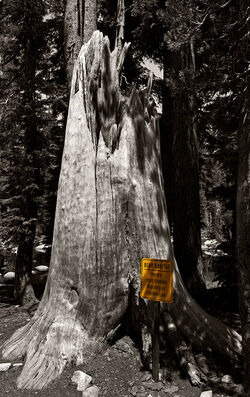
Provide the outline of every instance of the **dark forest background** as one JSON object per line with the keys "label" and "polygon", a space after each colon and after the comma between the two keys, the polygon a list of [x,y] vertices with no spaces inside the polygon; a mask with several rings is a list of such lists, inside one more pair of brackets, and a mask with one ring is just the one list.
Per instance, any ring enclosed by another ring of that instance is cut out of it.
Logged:
{"label": "dark forest background", "polygon": [[[170,221],[173,231],[177,259],[181,262],[197,261],[201,251],[200,269],[207,287],[237,284],[237,271],[235,250],[236,236],[236,201],[238,138],[244,99],[246,66],[245,27],[240,18],[241,9],[237,1],[218,2],[204,1],[175,1],[146,0],[126,2],[126,12],[125,39],[132,42],[122,80],[123,91],[130,91],[134,84],[142,86],[147,84],[148,73],[142,61],[150,58],[162,71],[164,78],[154,78],[153,91],[162,115],[162,153]],[[38,246],[44,257],[36,252],[32,262],[48,265],[50,247],[52,242],[55,207],[68,104],[68,93],[66,81],[64,47],[64,1],[1,1],[0,55],[1,67],[1,83],[0,187],[1,191],[0,206],[0,251],[2,263],[2,274],[15,269],[16,253],[21,244],[26,251]],[[116,8],[115,2],[100,0],[98,10],[98,28],[114,40]],[[181,230],[193,219],[195,231],[195,243],[189,241],[190,229],[184,236]],[[196,258],[188,257],[188,248],[191,244],[192,252],[196,251]],[[175,132],[169,132],[171,123]],[[190,123],[192,130],[189,134]]]}

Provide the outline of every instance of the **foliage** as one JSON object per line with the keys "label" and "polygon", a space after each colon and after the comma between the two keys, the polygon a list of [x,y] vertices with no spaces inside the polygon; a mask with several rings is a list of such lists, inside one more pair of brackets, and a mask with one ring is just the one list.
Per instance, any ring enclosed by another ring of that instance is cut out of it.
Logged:
{"label": "foliage", "polygon": [[131,14],[136,22],[132,34],[134,39],[132,48],[140,57],[146,54],[157,62],[164,62],[168,65],[169,60],[168,56],[169,52],[178,56],[179,49],[193,46],[193,71],[188,67],[177,74],[169,65],[165,75],[164,84],[170,89],[171,95],[178,93],[190,93],[195,99],[197,107],[197,114],[198,136],[200,148],[200,191],[203,234],[207,238],[216,238],[219,243],[228,242],[232,265],[228,266],[229,271],[218,271],[217,277],[222,282],[230,282],[236,279],[236,273],[234,253],[235,237],[235,212],[238,142],[237,138],[241,91],[239,82],[242,78],[241,67],[236,51],[237,42],[242,36],[238,22],[238,4],[234,1],[225,2],[191,1],[174,1],[146,0],[142,2],[135,0],[130,5]]}
{"label": "foliage", "polygon": [[[11,257],[11,252],[16,249],[21,231],[25,226],[25,222],[33,222],[38,223],[38,239],[43,234],[48,235],[51,242],[51,220],[54,207],[51,202],[55,202],[64,128],[65,111],[67,107],[65,103],[65,84],[63,58],[63,15],[62,8],[44,1],[38,3],[30,1],[25,2],[8,0],[2,5],[1,26],[0,38],[1,42],[1,97],[2,108],[1,117],[1,164],[0,181],[2,194],[1,199],[2,224],[1,235],[1,250],[6,258]],[[25,198],[28,194],[34,197],[39,207],[39,219],[29,219],[26,210]],[[28,154],[25,133],[27,123],[35,128],[32,134],[34,140],[37,136],[36,151]],[[35,72],[34,80],[25,80],[25,66],[34,62]],[[30,59],[26,59],[25,45],[29,42],[35,50]],[[25,11],[29,13],[32,23],[28,25]],[[34,163],[39,173],[39,179],[35,178]],[[27,91],[32,97],[32,102],[27,97]],[[30,102],[34,104],[34,109],[29,108]],[[33,115],[33,121],[29,118]]]}

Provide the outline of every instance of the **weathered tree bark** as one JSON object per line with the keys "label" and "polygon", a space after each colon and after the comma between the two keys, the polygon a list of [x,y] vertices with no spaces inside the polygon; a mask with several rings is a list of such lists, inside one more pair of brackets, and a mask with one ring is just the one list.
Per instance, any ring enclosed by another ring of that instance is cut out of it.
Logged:
{"label": "weathered tree bark", "polygon": [[80,50],[83,44],[87,42],[91,38],[92,34],[96,29],[96,14],[96,0],[66,0],[65,10],[64,25],[64,31],[65,43],[64,47],[65,51],[66,71],[68,85],[70,93],[70,89],[74,64],[78,56]]}
{"label": "weathered tree bark", "polygon": [[[32,320],[24,327],[17,331],[3,347],[3,356],[13,358],[26,355],[26,362],[18,381],[18,387],[40,389],[61,373],[66,364],[70,362],[82,363],[87,360],[100,344],[112,337],[115,329],[128,317],[133,331],[139,334],[152,329],[152,303],[139,298],[140,276],[140,262],[143,257],[149,257],[172,260],[174,264],[174,301],[172,305],[161,304],[161,322],[167,333],[163,335],[163,339],[169,338],[177,347],[177,351],[185,351],[182,365],[195,384],[200,382],[201,373],[192,357],[191,348],[220,355],[232,363],[236,362],[240,353],[240,336],[208,315],[192,300],[184,286],[176,264],[171,244],[161,168],[159,124],[148,94],[143,94],[134,89],[129,98],[122,97],[119,88],[119,77],[121,62],[128,47],[124,46],[120,56],[117,48],[110,54],[109,39],[96,30],[89,42],[82,47],[73,75],[65,142],[59,186],[51,262],[47,284],[42,300]],[[173,335],[173,327],[179,338],[177,344]]]}
{"label": "weathered tree bark", "polygon": [[24,170],[24,176],[27,186],[23,193],[23,202],[22,215],[24,220],[20,228],[18,246],[15,267],[15,295],[16,301],[20,304],[33,304],[37,302],[31,283],[32,260],[34,243],[36,231],[36,225],[38,213],[38,208],[37,199],[39,190],[40,178],[40,173],[38,157],[38,141],[37,122],[35,106],[35,84],[36,60],[37,50],[33,30],[26,29],[27,26],[33,26],[39,17],[34,11],[32,2],[26,1],[24,4],[24,56],[23,83],[23,108],[24,112],[22,119],[24,130],[24,160],[22,166]]}
{"label": "weathered tree bark", "polygon": [[[176,51],[166,50],[164,61],[164,79],[166,83],[163,91],[163,113],[161,129],[163,168],[170,225],[173,229],[174,249],[179,268],[185,284],[195,297],[205,292],[205,285],[203,277],[201,253],[200,208],[199,185],[199,161],[196,119],[196,107],[193,94],[187,91],[181,80],[186,72],[192,73],[195,69],[192,46],[187,45]],[[166,82],[172,79],[172,87]]]}
{"label": "weathered tree bark", "polygon": [[[250,268],[249,264],[250,252],[250,164],[250,137],[249,133],[250,125],[250,78],[247,76],[242,89],[242,119],[240,124],[239,137],[238,164],[237,192],[236,213],[236,249],[238,270],[239,300],[240,312],[242,327],[243,350],[244,370],[244,385],[246,396],[250,391]],[[240,3],[240,18],[242,29],[245,39],[241,40],[241,51],[240,55],[245,59],[245,68],[247,68],[247,60],[245,56],[248,47],[247,32],[249,29],[249,19],[248,2],[242,0]]]}

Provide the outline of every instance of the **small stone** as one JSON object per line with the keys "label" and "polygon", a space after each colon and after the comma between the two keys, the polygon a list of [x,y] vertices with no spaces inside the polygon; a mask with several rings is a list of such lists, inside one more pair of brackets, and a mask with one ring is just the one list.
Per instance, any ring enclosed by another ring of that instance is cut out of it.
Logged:
{"label": "small stone", "polygon": [[125,357],[127,357],[130,355],[134,355],[135,357],[139,356],[139,352],[136,350],[133,342],[130,337],[126,336],[121,339],[117,341],[114,345],[112,349],[124,354]]}
{"label": "small stone", "polygon": [[212,390],[208,390],[210,391],[205,391],[200,394],[200,397],[212,397]]}
{"label": "small stone", "polygon": [[169,386],[165,388],[164,387],[164,391],[166,391],[169,395],[170,393],[170,395],[175,393],[180,389],[176,386],[172,385],[173,386]]}
{"label": "small stone", "polygon": [[23,366],[23,363],[15,363],[14,362],[13,367],[18,367]]}
{"label": "small stone", "polygon": [[160,382],[155,382],[151,381],[153,382],[142,382],[142,386],[146,389],[148,389],[149,391],[153,390],[151,391],[159,391],[164,387],[162,383]]}
{"label": "small stone", "polygon": [[146,382],[150,380],[151,380],[152,376],[150,372],[146,371],[148,372],[146,372],[142,375],[140,380],[144,382]]}
{"label": "small stone", "polygon": [[156,391],[160,391],[163,387],[163,384],[160,382],[151,382],[153,383],[147,382],[143,382],[143,386],[146,387],[150,390]]}
{"label": "small stone", "polygon": [[88,387],[85,391],[82,392],[82,397],[98,397],[99,395],[99,389],[96,385]]}
{"label": "small stone", "polygon": [[233,383],[232,377],[229,375],[224,375],[221,380],[223,383]]}
{"label": "small stone", "polygon": [[133,386],[131,390],[130,389],[130,393],[134,396],[136,396],[136,395],[138,391],[138,390],[137,386]]}
{"label": "small stone", "polygon": [[0,372],[4,372],[8,370],[11,366],[11,363],[0,363]]}
{"label": "small stone", "polygon": [[77,391],[85,391],[88,387],[92,381],[92,377],[82,371],[78,370],[79,371],[75,371],[71,379],[72,382],[77,384]]}
{"label": "small stone", "polygon": [[139,393],[144,393],[145,395],[146,391],[146,390],[144,386],[142,385],[138,385],[137,395]]}

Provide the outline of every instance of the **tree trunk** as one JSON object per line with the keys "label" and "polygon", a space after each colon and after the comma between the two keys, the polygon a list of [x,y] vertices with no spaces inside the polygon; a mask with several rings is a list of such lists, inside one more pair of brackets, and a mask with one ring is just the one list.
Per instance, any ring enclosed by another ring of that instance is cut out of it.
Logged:
{"label": "tree trunk", "polygon": [[35,104],[35,84],[36,62],[37,49],[34,37],[34,30],[27,30],[27,26],[33,26],[38,21],[39,17],[34,11],[32,2],[26,1],[24,4],[24,26],[23,30],[24,42],[24,78],[22,83],[23,97],[23,110],[22,123],[24,130],[24,161],[21,165],[23,168],[23,178],[24,176],[23,186],[26,186],[23,192],[23,202],[22,215],[24,219],[23,223],[20,228],[17,254],[16,259],[15,298],[19,304],[35,304],[36,300],[31,282],[32,260],[38,210],[37,200],[40,181],[40,175],[38,159],[38,137]]}
{"label": "tree trunk", "polygon": [[[244,371],[244,384],[246,395],[250,392],[250,270],[249,266],[250,250],[250,238],[249,234],[250,228],[250,205],[249,201],[250,193],[250,137],[249,133],[250,123],[250,115],[249,111],[250,107],[250,78],[247,76],[242,88],[242,117],[239,134],[238,167],[237,191],[236,212],[236,247],[238,271],[239,298],[240,312],[242,327],[243,349]],[[247,21],[247,10],[248,2],[241,0],[240,19],[243,33],[245,33],[245,39],[241,40],[241,51],[240,55],[245,59],[245,64],[247,69],[247,61],[245,57],[248,48],[247,31],[247,26],[249,29],[249,16]]]}
{"label": "tree trunk", "polygon": [[[26,354],[26,362],[18,381],[18,387],[40,389],[61,373],[65,365],[70,362],[81,363],[88,360],[92,353],[105,341],[110,338],[119,324],[123,324],[125,317],[129,315],[130,327],[140,335],[145,329],[152,330],[152,303],[139,298],[140,280],[140,262],[143,257],[148,257],[173,260],[174,266],[174,303],[169,305],[161,304],[161,324],[167,333],[162,337],[176,344],[176,338],[173,333],[179,335],[177,351],[182,364],[194,383],[199,383],[201,374],[192,357],[191,347],[204,352],[209,351],[227,358],[228,362],[235,363],[240,353],[240,336],[208,315],[194,302],[185,289],[173,254],[167,217],[161,168],[160,137],[157,118],[148,95],[134,89],[129,98],[122,97],[119,88],[119,73],[128,45],[124,46],[119,58],[117,48],[110,54],[108,38],[96,31],[89,42],[82,48],[74,69],[63,158],[59,185],[51,262],[46,288],[41,302],[32,320],[27,325],[16,332],[3,348],[4,357],[14,358]],[[179,353],[184,352],[184,359]]]}
{"label": "tree trunk", "polygon": [[91,37],[92,33],[96,30],[96,0],[66,0],[65,13],[64,24],[65,50],[66,72],[69,91],[70,92],[71,83],[74,64],[77,58],[82,45],[87,42]]}
{"label": "tree trunk", "polygon": [[[246,392],[250,390],[250,272],[249,268],[250,248],[250,239],[249,235],[250,225],[250,207],[249,203],[250,191],[250,158],[249,151],[250,145],[249,124],[249,112],[246,108],[246,117],[240,131],[239,144],[238,176],[236,216],[237,216],[237,258],[239,281],[239,292],[240,310],[242,326],[243,348],[244,365],[245,369],[245,384]],[[248,90],[250,87],[248,83]]]}
{"label": "tree trunk", "polygon": [[[181,79],[188,72],[190,76],[194,71],[193,50],[186,46],[175,52],[166,50],[164,61],[164,76],[165,86],[163,92],[163,112],[161,133],[164,180],[166,185],[166,194],[170,224],[173,228],[174,250],[181,274],[186,285],[194,296],[202,295],[205,290],[202,268],[201,249],[200,212],[199,179],[199,159],[196,120],[196,107],[193,94],[188,91]],[[172,87],[166,82],[172,79]]]}

